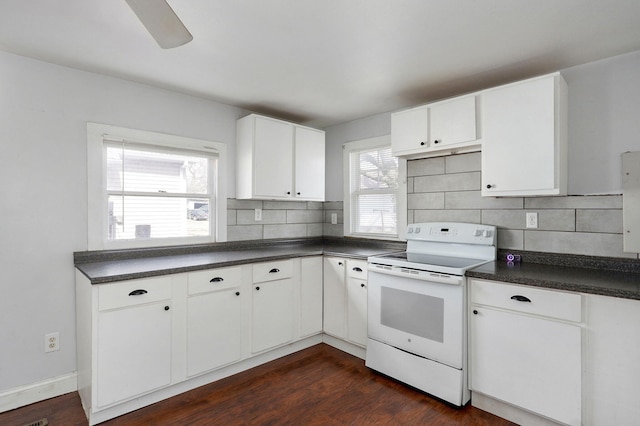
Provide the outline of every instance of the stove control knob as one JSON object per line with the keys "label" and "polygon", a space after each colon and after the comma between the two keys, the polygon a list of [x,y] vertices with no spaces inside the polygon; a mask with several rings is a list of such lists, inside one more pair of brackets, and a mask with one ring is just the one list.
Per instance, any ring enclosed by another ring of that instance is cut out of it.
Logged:
{"label": "stove control knob", "polygon": [[411,232],[412,234],[414,230],[413,227],[409,227],[407,233],[411,234]]}
{"label": "stove control knob", "polygon": [[481,236],[482,234],[482,230],[480,229],[476,229],[474,232],[474,236]]}
{"label": "stove control knob", "polygon": [[415,229],[415,233],[419,233],[421,232],[421,228],[420,227],[416,227]]}
{"label": "stove control knob", "polygon": [[492,231],[488,230],[484,230],[486,231],[483,231],[483,236],[486,237],[491,237],[492,235]]}

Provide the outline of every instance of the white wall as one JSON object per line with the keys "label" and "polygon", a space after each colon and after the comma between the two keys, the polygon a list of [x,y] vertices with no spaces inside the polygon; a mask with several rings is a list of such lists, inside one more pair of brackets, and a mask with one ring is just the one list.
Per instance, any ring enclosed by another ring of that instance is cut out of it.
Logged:
{"label": "white wall", "polygon": [[[640,150],[640,51],[631,53],[562,70],[560,70],[568,85],[569,97],[569,143],[568,192],[572,195],[607,194],[618,194],[622,193],[621,174],[621,153]],[[327,143],[327,160],[326,194],[328,201],[342,201],[342,173],[336,173],[341,164],[342,146],[345,142],[390,134],[390,114],[380,114],[375,116],[336,125],[326,129]]]}
{"label": "white wall", "polygon": [[391,126],[390,113],[383,113],[326,128],[326,153],[325,168],[326,166],[325,191],[326,201],[343,201],[343,176],[342,172],[343,166],[343,154],[342,145],[347,142],[381,136],[390,134]]}
{"label": "white wall", "polygon": [[[90,121],[222,142],[229,144],[228,195],[234,196],[235,120],[245,114],[242,110],[210,101],[95,74],[78,71],[0,52],[0,238],[0,392],[75,371],[75,306],[73,252],[87,250],[87,205],[86,122]],[[44,334],[60,331],[60,351],[44,354]]]}
{"label": "white wall", "polygon": [[620,194],[622,190],[621,169],[621,153],[640,150],[640,51],[566,69],[561,71],[568,85],[569,99],[569,194]]}

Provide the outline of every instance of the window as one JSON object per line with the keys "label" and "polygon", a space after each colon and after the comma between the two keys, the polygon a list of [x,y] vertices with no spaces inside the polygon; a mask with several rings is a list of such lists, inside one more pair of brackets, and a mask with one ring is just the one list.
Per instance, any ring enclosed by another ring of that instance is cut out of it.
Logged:
{"label": "window", "polygon": [[167,135],[88,123],[89,184],[89,249],[121,248],[224,241],[226,237],[226,202],[219,179],[225,158],[225,148],[222,144]]}
{"label": "window", "polygon": [[399,233],[406,225],[406,160],[391,156],[390,137],[384,136],[345,144],[344,158],[345,168],[345,191],[344,200],[345,222],[345,235],[373,238],[392,239],[399,239]]}

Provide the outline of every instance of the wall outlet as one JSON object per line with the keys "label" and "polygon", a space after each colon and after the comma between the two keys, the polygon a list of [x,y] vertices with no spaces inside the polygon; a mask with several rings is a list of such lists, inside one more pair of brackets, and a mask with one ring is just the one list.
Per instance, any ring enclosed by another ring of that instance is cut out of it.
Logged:
{"label": "wall outlet", "polygon": [[262,209],[260,208],[256,208],[255,211],[255,215],[254,217],[255,221],[261,221],[262,219]]}
{"label": "wall outlet", "polygon": [[536,212],[527,212],[526,215],[526,228],[538,228],[538,213]]}
{"label": "wall outlet", "polygon": [[60,350],[59,345],[59,332],[54,332],[56,333],[52,333],[45,335],[45,352],[51,352]]}
{"label": "wall outlet", "polygon": [[331,213],[331,224],[337,224],[337,213]]}

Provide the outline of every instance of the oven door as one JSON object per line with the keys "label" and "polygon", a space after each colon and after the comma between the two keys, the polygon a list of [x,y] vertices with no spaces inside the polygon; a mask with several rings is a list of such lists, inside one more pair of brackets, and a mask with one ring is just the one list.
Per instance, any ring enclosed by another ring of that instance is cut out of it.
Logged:
{"label": "oven door", "polygon": [[464,311],[465,293],[464,277],[439,274],[396,267],[380,267],[370,264],[368,278],[368,336],[372,339],[406,351],[459,369],[463,368]]}

